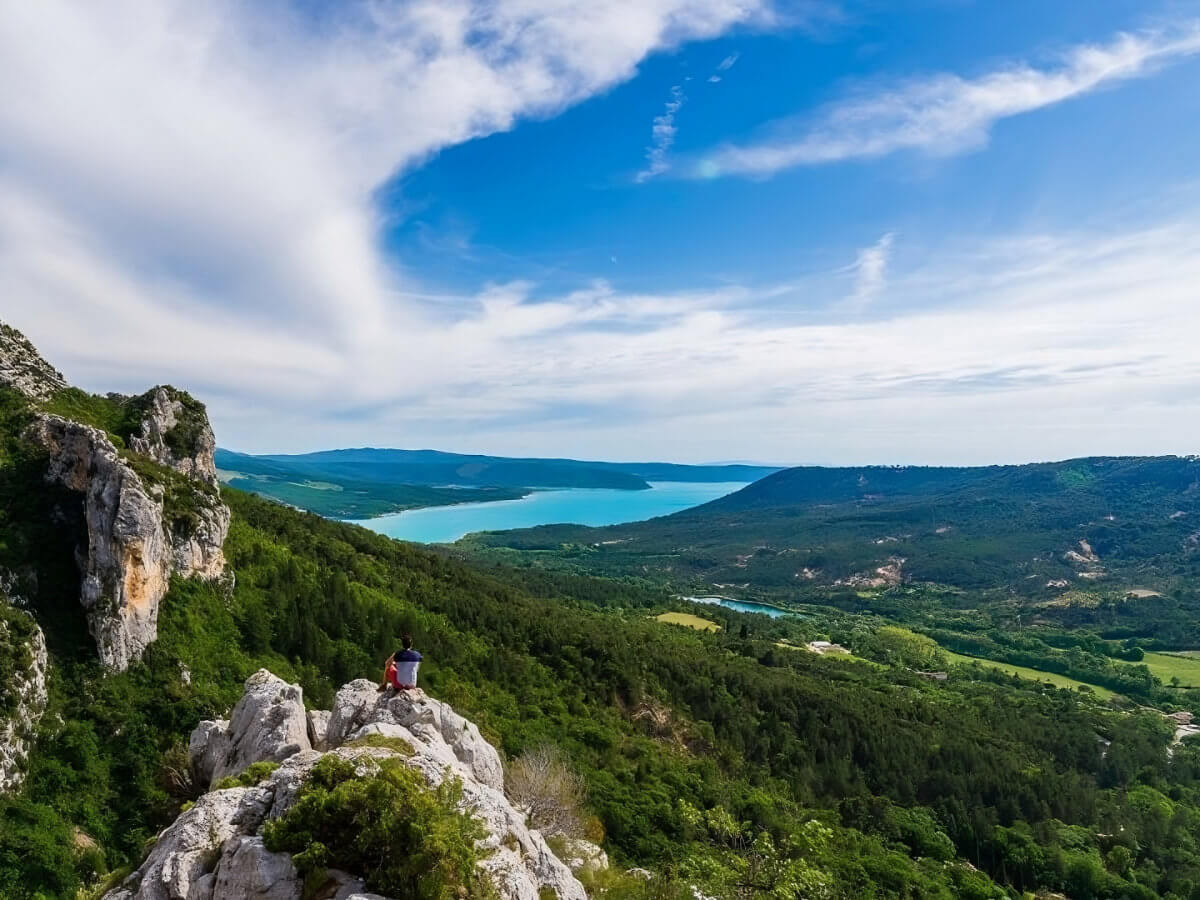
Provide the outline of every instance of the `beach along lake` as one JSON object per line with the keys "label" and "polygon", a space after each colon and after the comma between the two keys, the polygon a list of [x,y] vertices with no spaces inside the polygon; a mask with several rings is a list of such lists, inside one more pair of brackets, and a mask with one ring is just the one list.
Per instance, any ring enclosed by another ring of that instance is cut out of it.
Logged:
{"label": "beach along lake", "polygon": [[472,532],[503,530],[549,524],[575,524],[599,526],[639,521],[666,515],[696,506],[741,489],[746,484],[741,482],[698,483],[688,482],[655,482],[649,490],[573,489],[535,491],[522,499],[416,509],[356,522],[364,527],[397,539],[425,543],[450,543]]}

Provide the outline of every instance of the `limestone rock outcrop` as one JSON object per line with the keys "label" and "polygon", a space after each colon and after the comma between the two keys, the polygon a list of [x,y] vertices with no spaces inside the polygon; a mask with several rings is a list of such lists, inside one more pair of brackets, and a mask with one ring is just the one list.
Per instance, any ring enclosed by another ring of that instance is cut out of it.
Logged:
{"label": "limestone rock outcrop", "polygon": [[212,486],[189,479],[179,484],[148,484],[120,454],[104,431],[57,416],[42,414],[28,428],[26,436],[48,453],[47,481],[82,495],[87,544],[79,553],[83,576],[80,597],[103,664],[112,669],[124,670],[156,639],[159,605],[168,588],[171,574],[212,578],[224,571],[223,545],[231,516]]}
{"label": "limestone rock outcrop", "polygon": [[[49,459],[45,479],[80,496],[87,543],[76,551],[82,571],[81,600],[102,661],[111,669],[124,670],[156,639],[158,609],[173,574],[214,579],[225,572],[222,548],[230,523],[230,511],[220,501],[214,458],[215,440],[204,406],[187,394],[167,386],[159,386],[138,397],[94,397],[82,405],[113,433],[59,416],[39,413],[23,436],[44,451]],[[0,384],[16,390],[29,400],[35,412],[69,386],[21,333],[0,322]]]}
{"label": "limestone rock outcrop", "polygon": [[326,742],[331,747],[339,746],[349,740],[373,733],[398,734],[395,725],[404,730],[399,736],[407,738],[411,736],[422,742],[428,752],[472,780],[498,790],[503,790],[503,768],[498,752],[483,738],[475,725],[456,713],[449,705],[430,698],[421,690],[404,691],[397,694],[379,694],[374,683],[365,679],[360,679],[343,686],[336,696],[326,734]]}
{"label": "limestone rock outcrop", "polygon": [[[284,757],[281,765],[259,785],[208,792],[161,834],[143,865],[105,900],[205,900],[253,898],[299,900],[303,886],[286,854],[270,853],[263,844],[260,832],[268,821],[287,812],[311,770],[326,753],[310,749],[301,692],[262,669],[247,681],[247,692],[227,721],[202,722],[193,734],[189,750],[199,778],[216,774],[215,759],[227,760],[227,773],[254,762]],[[551,892],[561,900],[587,900],[583,887],[537,831],[527,827],[524,816],[505,798],[499,753],[479,733],[478,729],[448,706],[417,690],[394,695],[377,693],[375,683],[360,679],[339,690],[324,736],[327,753],[352,761],[364,772],[386,759],[397,759],[419,771],[431,786],[453,776],[463,783],[462,807],[483,822],[487,834],[480,846],[489,852],[481,863],[504,900],[537,900]],[[333,873],[336,877],[335,900],[387,900],[368,893],[352,874]],[[411,755],[359,740],[375,735],[402,739],[412,750]]]}
{"label": "limestone rock outcrop", "polygon": [[184,475],[216,486],[217,480],[214,458],[216,446],[215,437],[203,407],[188,395],[168,387],[161,386],[153,389],[137,401],[144,411],[138,431],[129,438],[130,449]]}
{"label": "limestone rock outcrop", "polygon": [[19,788],[24,778],[24,764],[31,749],[35,730],[47,703],[47,652],[43,632],[26,612],[11,608],[5,579],[0,579],[0,602],[4,607],[4,616],[0,618],[0,651],[17,663],[16,670],[8,682],[0,685],[0,793]]}
{"label": "limestone rock outcrop", "polygon": [[15,329],[0,322],[0,384],[9,386],[35,401],[45,401],[67,386],[64,377],[41,356],[31,342]]}
{"label": "limestone rock outcrop", "polygon": [[291,685],[264,669],[260,669],[246,680],[242,697],[233,709],[230,720],[203,721],[194,732],[189,742],[189,754],[194,772],[202,784],[211,784],[228,775],[239,773],[253,763],[261,761],[281,762],[299,752],[312,749],[308,734],[308,723],[299,686]]}

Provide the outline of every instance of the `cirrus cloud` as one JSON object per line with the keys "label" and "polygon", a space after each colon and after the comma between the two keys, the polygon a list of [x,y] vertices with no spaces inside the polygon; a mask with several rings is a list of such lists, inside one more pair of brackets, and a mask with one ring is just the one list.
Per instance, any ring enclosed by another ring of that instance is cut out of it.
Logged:
{"label": "cirrus cloud", "polygon": [[987,142],[991,128],[999,121],[1075,98],[1108,84],[1149,75],[1159,67],[1200,53],[1200,22],[1191,22],[1169,30],[1119,34],[1108,43],[1076,46],[1064,53],[1056,66],[1041,68],[1021,62],[970,79],[947,73],[914,80],[889,90],[836,102],[805,125],[794,121],[778,127],[782,132],[801,127],[800,134],[775,136],[747,143],[727,145],[702,156],[686,173],[703,178],[733,175],[765,177],[789,168],[879,157],[909,149],[942,156],[967,151]]}

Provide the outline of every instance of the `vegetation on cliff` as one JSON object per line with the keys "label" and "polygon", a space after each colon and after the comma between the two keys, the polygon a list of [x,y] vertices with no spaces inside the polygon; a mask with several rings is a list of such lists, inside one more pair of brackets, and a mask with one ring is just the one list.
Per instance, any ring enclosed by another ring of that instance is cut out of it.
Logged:
{"label": "vegetation on cliff", "polygon": [[357,772],[356,763],[328,755],[319,761],[301,790],[296,804],[282,817],[267,824],[264,835],[269,850],[291,852],[298,870],[306,876],[319,878],[329,867],[359,874],[373,892],[416,900],[451,900],[464,895],[483,900],[496,894],[477,864],[481,854],[475,843],[485,835],[480,823],[456,807],[461,798],[461,784],[451,778],[431,790],[419,773],[393,760],[382,761],[374,772]]}

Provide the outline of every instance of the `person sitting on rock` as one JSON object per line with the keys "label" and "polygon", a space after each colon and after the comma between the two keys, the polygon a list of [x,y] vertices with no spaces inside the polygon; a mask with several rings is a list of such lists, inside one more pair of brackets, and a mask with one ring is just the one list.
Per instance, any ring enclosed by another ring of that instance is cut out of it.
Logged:
{"label": "person sitting on rock", "polygon": [[417,676],[419,665],[422,659],[421,653],[412,649],[413,640],[410,634],[405,634],[402,638],[403,649],[394,653],[388,658],[385,668],[384,682],[379,688],[380,693],[390,686],[399,691],[415,689],[417,684]]}

